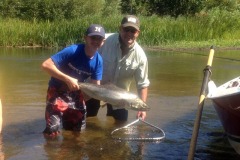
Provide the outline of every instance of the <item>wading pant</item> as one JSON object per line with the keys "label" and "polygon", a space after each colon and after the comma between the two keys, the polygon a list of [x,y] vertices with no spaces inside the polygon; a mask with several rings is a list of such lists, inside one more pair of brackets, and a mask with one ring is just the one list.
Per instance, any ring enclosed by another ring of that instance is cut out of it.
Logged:
{"label": "wading pant", "polygon": [[47,134],[50,134],[54,132],[58,132],[60,128],[61,121],[62,123],[63,128],[67,130],[80,131],[86,127],[86,108],[81,91],[68,92],[59,90],[53,87],[49,87],[51,88],[48,88],[47,97],[47,103],[45,113],[46,127],[44,131],[43,132]]}
{"label": "wading pant", "polygon": [[[117,109],[113,110],[112,105],[108,104],[107,105],[107,116],[112,116],[115,120],[126,121],[127,121],[128,117],[128,110],[124,109]],[[95,99],[91,99],[87,101],[86,100],[87,112],[87,117],[97,116],[98,110],[99,112],[100,105],[100,101]]]}

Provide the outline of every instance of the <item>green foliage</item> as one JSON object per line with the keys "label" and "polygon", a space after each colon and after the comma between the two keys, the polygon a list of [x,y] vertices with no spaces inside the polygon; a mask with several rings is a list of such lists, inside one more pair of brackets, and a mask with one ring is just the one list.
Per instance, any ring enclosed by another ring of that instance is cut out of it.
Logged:
{"label": "green foliage", "polygon": [[208,0],[204,1],[204,8],[205,10],[209,10],[216,7],[220,9],[231,11],[233,11],[237,9],[239,9],[239,0]]}
{"label": "green foliage", "polygon": [[151,6],[151,2],[150,2],[146,0],[121,0],[121,4],[120,2],[121,8],[121,12],[124,14],[133,14],[140,15],[138,14],[145,15],[151,15],[153,13],[150,7]]}
{"label": "green foliage", "polygon": [[2,0],[2,2],[0,2],[0,9],[1,11],[0,16],[4,17],[17,18],[27,20],[35,20],[33,19],[42,20],[49,20],[51,21],[65,19],[71,19],[78,18],[82,16],[89,15],[101,14],[101,12],[105,4],[105,0],[87,0],[89,1],[83,0],[57,0],[59,1],[51,0]]}
{"label": "green foliage", "polygon": [[59,1],[53,0],[0,0],[0,16],[6,18],[17,18],[27,20],[49,20],[51,21],[65,19],[73,19],[91,15],[103,15],[107,17],[122,13],[123,14],[133,14],[147,16],[155,15],[164,16],[171,16],[176,18],[179,16],[192,16],[201,11],[207,11],[213,8],[217,7],[221,9],[230,11],[239,10],[239,6],[240,0],[57,0]]}
{"label": "green foliage", "polygon": [[[156,15],[148,17],[144,16],[139,16],[141,23],[141,31],[138,40],[139,43],[144,46],[162,46],[180,44],[198,44],[199,42],[206,43],[207,45],[215,43],[226,42],[230,45],[240,45],[239,36],[240,38],[240,19],[239,21],[240,11],[236,10],[232,12],[215,8],[208,12],[201,12],[194,16],[188,17],[180,16],[176,18],[169,16],[160,17]],[[89,15],[78,19],[68,20],[63,19],[58,21],[33,21],[33,22],[16,19],[1,19],[0,28],[0,46],[37,46],[52,47],[65,46],[70,44],[83,42],[83,37],[86,29],[90,24],[95,23],[102,24],[105,28],[106,32],[118,32],[119,26],[123,15],[115,15],[107,17],[100,15]]]}
{"label": "green foliage", "polygon": [[138,40],[140,44],[147,46],[153,46],[170,45],[178,43],[193,43],[213,41],[217,42],[224,41],[232,42],[235,46],[239,43],[240,31],[240,19],[239,0],[170,0],[88,0],[58,0],[57,4],[54,0],[0,0],[0,37],[0,46],[43,46],[48,47],[65,46],[74,43],[83,42],[83,38],[85,30],[90,24],[95,23],[102,24],[105,28],[106,32],[117,32],[123,15],[119,13],[121,9],[124,14],[130,13],[137,14],[141,22],[141,31]]}
{"label": "green foliage", "polygon": [[236,10],[233,12],[231,12],[217,8],[215,8],[208,12],[209,13],[203,12],[196,15],[197,16],[189,17],[180,16],[177,18],[172,18],[169,16],[160,17],[156,16],[151,16],[151,18],[142,18],[141,34],[140,38],[142,43],[146,45],[152,46],[156,45],[156,46],[169,44],[173,44],[177,42],[190,42],[213,41],[222,41],[229,40],[231,41],[238,40],[240,35],[240,22],[239,18],[240,14],[240,11]]}
{"label": "green foliage", "polygon": [[175,17],[179,16],[180,15],[190,15],[195,13],[199,11],[203,8],[202,2],[204,1],[200,0],[152,0],[122,0],[121,5],[122,9],[122,13],[129,13],[145,15],[154,15],[154,14],[163,16],[164,15],[169,15]]}
{"label": "green foliage", "polygon": [[75,43],[80,43],[84,41],[83,39],[86,29],[89,25],[94,23],[97,24],[102,24],[105,28],[106,32],[116,32],[120,24],[120,21],[122,17],[121,15],[117,16],[116,15],[112,18],[105,19],[101,16],[93,15],[95,16],[87,16],[72,20],[65,20],[65,19],[57,21],[33,21],[33,22],[16,19],[10,18],[12,19],[1,19],[0,28],[0,35],[1,37],[0,42],[0,46],[32,46],[53,47],[64,46]]}
{"label": "green foliage", "polygon": [[122,0],[120,4],[121,4],[121,9],[122,13],[130,13],[140,15],[146,15],[144,16],[155,15],[164,16],[168,15],[173,17],[194,15],[199,12],[203,10],[207,11],[212,9],[213,8],[217,7],[224,10],[233,11],[237,9],[240,9],[239,6],[239,0]]}
{"label": "green foliage", "polygon": [[102,11],[102,15],[105,16],[112,16],[120,14],[120,0],[105,0],[105,4],[103,9]]}

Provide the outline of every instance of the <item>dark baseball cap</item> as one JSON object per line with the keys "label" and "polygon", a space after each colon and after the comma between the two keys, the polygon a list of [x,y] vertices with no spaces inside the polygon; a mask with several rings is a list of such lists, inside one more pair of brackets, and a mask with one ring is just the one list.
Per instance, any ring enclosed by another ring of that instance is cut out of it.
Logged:
{"label": "dark baseball cap", "polygon": [[140,26],[140,22],[138,18],[136,16],[132,15],[126,15],[122,20],[121,25],[124,27],[129,27],[129,26],[133,27],[138,30],[139,30]]}
{"label": "dark baseball cap", "polygon": [[101,25],[97,24],[94,24],[90,25],[91,26],[87,29],[86,34],[88,36],[96,36],[97,35],[102,37],[105,38],[105,31],[103,27]]}

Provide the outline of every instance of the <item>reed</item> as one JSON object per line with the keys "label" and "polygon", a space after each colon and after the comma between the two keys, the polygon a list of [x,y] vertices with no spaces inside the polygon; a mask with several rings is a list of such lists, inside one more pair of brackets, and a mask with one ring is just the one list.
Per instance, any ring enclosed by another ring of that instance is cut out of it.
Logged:
{"label": "reed", "polygon": [[[240,11],[229,12],[216,8],[207,13],[202,12],[191,17],[182,17],[174,18],[166,16],[164,17],[155,16],[147,17],[139,16],[141,21],[141,33],[138,40],[141,45],[146,46],[174,46],[183,47],[188,46],[188,47],[209,45],[234,46],[240,46],[240,41],[238,40],[240,36],[240,19],[239,21]],[[70,44],[83,42],[83,38],[85,30],[90,24],[95,23],[102,24],[105,28],[107,32],[117,32],[121,21],[122,15],[101,16],[101,15],[90,15],[78,19],[54,21],[53,22],[47,21],[39,21],[35,20],[31,22],[15,19],[1,19],[0,28],[0,46],[33,46],[54,47],[65,46]]]}
{"label": "reed", "polygon": [[163,18],[156,17],[152,17],[149,19],[143,19],[142,34],[141,41],[146,45],[152,46],[153,45],[159,46],[160,45],[169,45],[174,44],[178,45],[191,44],[199,45],[199,43],[210,42],[216,43],[220,45],[224,45],[225,44],[230,45],[226,42],[234,43],[239,45],[238,38],[239,40],[240,32],[239,26],[240,26],[239,20],[240,12],[236,11],[232,12],[223,11],[218,9],[215,9],[208,13],[199,13],[192,17],[179,17],[176,19],[169,17],[161,17]]}

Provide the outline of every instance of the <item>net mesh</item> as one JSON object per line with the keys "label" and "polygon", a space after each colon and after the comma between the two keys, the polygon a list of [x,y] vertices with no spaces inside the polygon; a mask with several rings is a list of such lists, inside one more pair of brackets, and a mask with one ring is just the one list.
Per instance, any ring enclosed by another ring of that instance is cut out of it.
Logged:
{"label": "net mesh", "polygon": [[160,141],[164,139],[165,138],[165,134],[163,130],[162,129],[147,122],[140,119],[138,119],[123,127],[115,129],[111,134],[113,139],[119,140],[136,141]]}

